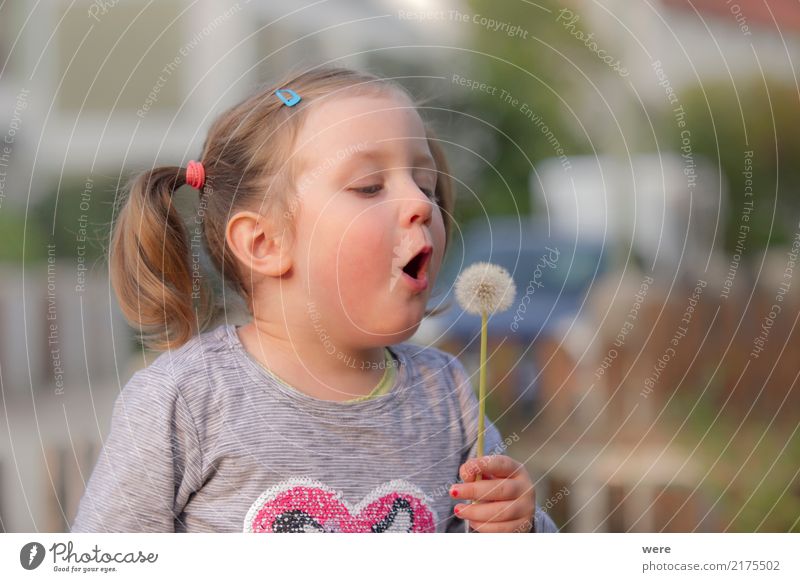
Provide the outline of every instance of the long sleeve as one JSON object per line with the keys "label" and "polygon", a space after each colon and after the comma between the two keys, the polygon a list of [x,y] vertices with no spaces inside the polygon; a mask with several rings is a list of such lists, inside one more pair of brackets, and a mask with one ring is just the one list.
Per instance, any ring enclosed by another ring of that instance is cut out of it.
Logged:
{"label": "long sleeve", "polygon": [[168,374],[152,366],[136,373],[126,385],[114,404],[110,430],[81,501],[71,532],[166,532],[181,531],[180,514],[191,493],[200,487],[202,473],[200,444],[194,422],[183,397]]}
{"label": "long sleeve", "polygon": [[[462,455],[461,464],[472,458],[476,457],[478,427],[479,403],[468,374],[457,358],[453,357],[448,366],[452,369],[465,427],[468,446],[466,453]],[[495,425],[486,416],[485,421],[485,432],[484,455],[504,454],[507,446]],[[556,533],[558,529],[550,517],[537,505],[532,520],[533,526],[529,533]],[[454,516],[446,528],[446,532],[465,532],[465,521]]]}
{"label": "long sleeve", "polygon": [[548,514],[546,513],[537,505],[535,510],[534,523],[534,528],[530,533],[558,533],[558,528]]}

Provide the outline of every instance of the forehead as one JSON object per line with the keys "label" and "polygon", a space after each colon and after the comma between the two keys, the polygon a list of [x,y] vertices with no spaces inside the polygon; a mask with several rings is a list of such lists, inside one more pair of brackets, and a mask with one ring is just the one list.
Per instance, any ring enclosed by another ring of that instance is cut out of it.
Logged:
{"label": "forehead", "polygon": [[323,163],[327,165],[349,158],[364,150],[378,150],[390,153],[411,153],[410,157],[417,158],[429,153],[424,125],[413,104],[406,96],[394,92],[372,96],[347,96],[315,104],[309,109],[307,118],[297,137],[294,157],[304,171],[315,164]]}

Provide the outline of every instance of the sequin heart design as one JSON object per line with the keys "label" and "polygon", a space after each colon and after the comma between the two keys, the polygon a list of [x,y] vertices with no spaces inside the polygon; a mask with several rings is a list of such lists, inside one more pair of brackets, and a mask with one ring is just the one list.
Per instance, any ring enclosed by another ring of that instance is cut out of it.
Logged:
{"label": "sequin heart design", "polygon": [[344,500],[339,492],[318,481],[302,478],[296,478],[285,481],[265,491],[251,506],[244,521],[244,533],[308,533],[331,532],[354,533],[435,532],[436,515],[423,492],[406,480],[394,480],[380,485],[353,508]]}

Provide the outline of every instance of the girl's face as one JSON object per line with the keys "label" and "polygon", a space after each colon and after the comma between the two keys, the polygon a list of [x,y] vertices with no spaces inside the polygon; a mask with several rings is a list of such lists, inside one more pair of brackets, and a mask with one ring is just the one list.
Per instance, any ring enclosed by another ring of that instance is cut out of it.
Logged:
{"label": "girl's face", "polygon": [[314,105],[297,138],[295,154],[301,168],[297,177],[298,211],[294,218],[297,235],[293,255],[295,271],[306,290],[308,319],[312,326],[344,345],[366,347],[397,343],[413,335],[422,319],[444,252],[445,232],[440,209],[434,197],[437,175],[422,121],[410,102],[401,95],[343,97]]}

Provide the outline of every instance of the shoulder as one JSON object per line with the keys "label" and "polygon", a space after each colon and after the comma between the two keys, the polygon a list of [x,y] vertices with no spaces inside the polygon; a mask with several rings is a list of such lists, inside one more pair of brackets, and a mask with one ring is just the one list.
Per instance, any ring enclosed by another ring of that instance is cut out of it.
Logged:
{"label": "shoulder", "polygon": [[224,368],[230,358],[232,348],[230,342],[228,326],[222,325],[214,329],[198,335],[179,348],[163,352],[149,365],[135,372],[123,391],[124,397],[168,402],[186,398],[188,393],[195,391],[198,386],[208,386],[209,371]]}
{"label": "shoulder", "polygon": [[224,325],[194,337],[180,348],[162,353],[149,365],[135,372],[124,387],[115,405],[115,416],[127,423],[129,418],[134,418],[144,431],[175,431],[193,442],[206,442],[217,434],[216,427],[209,426],[208,420],[218,408],[217,404],[228,392],[231,380],[242,375],[230,369],[236,364],[228,326]]}
{"label": "shoulder", "polygon": [[144,370],[151,370],[154,374],[169,375],[177,385],[184,384],[188,379],[197,378],[197,374],[209,368],[228,365],[233,349],[230,334],[231,325],[221,325],[213,329],[197,335],[179,348],[162,353]]}

